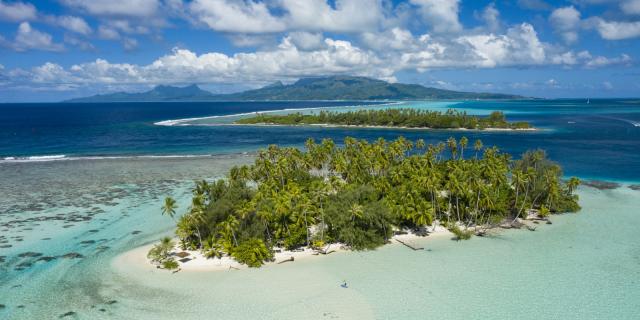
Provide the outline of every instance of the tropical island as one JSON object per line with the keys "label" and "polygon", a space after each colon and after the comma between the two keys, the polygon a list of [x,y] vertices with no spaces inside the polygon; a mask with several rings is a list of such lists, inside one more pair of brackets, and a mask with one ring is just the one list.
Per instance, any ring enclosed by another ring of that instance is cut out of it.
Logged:
{"label": "tropical island", "polygon": [[[579,211],[578,197],[574,192],[581,181],[574,177],[564,181],[561,166],[548,159],[544,150],[527,151],[518,160],[494,147],[485,147],[479,139],[470,144],[466,137],[428,145],[422,140],[413,142],[401,137],[393,141],[379,139],[373,143],[348,137],[340,147],[328,138],[318,143],[310,138],[305,144],[305,150],[273,145],[258,152],[253,165],[232,167],[226,178],[211,182],[203,180],[196,183],[190,207],[177,219],[178,250],[197,251],[206,259],[232,260],[250,267],[259,267],[274,260],[274,253],[283,250],[313,250],[324,255],[333,243],[351,250],[368,250],[387,244],[395,234],[406,232],[425,235],[437,228],[447,228],[459,241],[475,236],[483,236],[493,228],[534,228],[522,223],[526,220],[545,221],[550,214]],[[176,252],[176,243],[170,238],[165,238],[148,252],[148,258],[160,268],[173,269],[180,267],[175,258],[186,252]],[[173,218],[177,209],[175,200],[167,197],[161,211]]]}
{"label": "tropical island", "polygon": [[346,76],[332,76],[328,77],[318,77],[302,78],[292,84],[284,84],[279,81],[260,88],[235,93],[217,94],[204,90],[194,84],[183,87],[160,85],[148,91],[135,93],[127,92],[121,92],[101,94],[88,97],[81,97],[65,101],[65,102],[84,103],[139,102],[174,102],[197,101],[286,101],[343,100],[359,101],[368,100],[440,100],[445,99],[466,100],[489,99],[526,99],[522,96],[494,93],[461,92],[422,86],[418,84],[391,83],[381,80],[364,77]]}
{"label": "tropical island", "polygon": [[262,113],[255,116],[236,120],[234,124],[289,125],[322,125],[345,126],[372,127],[431,129],[472,129],[476,130],[493,129],[505,129],[522,130],[533,129],[528,122],[508,122],[503,112],[495,111],[486,117],[471,116],[463,112],[451,109],[444,112],[401,108],[399,109],[365,110],[342,112],[321,111],[316,114],[293,113],[284,115],[273,115]]}

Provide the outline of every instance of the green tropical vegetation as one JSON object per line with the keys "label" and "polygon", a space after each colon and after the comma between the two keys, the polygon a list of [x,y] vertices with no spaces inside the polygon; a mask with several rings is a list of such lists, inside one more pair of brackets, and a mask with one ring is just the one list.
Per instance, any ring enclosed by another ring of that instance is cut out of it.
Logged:
{"label": "green tropical vegetation", "polygon": [[[516,160],[496,147],[486,147],[479,140],[470,145],[468,138],[452,139],[436,144],[426,144],[424,140],[411,141],[401,137],[393,141],[378,140],[374,142],[346,137],[341,147],[328,138],[319,143],[309,138],[304,150],[273,145],[258,152],[254,164],[233,167],[225,179],[196,182],[189,210],[178,218],[176,233],[183,249],[200,250],[208,257],[232,256],[240,262],[255,268],[272,259],[274,247],[290,249],[305,247],[320,248],[329,243],[341,243],[354,250],[373,249],[388,242],[395,231],[411,229],[428,230],[438,224],[445,226],[460,240],[469,239],[476,231],[505,224],[516,225],[517,218],[527,218],[532,208],[542,215],[579,211],[578,196],[573,193],[580,182],[576,177],[563,182],[561,166],[548,159],[543,150],[528,151]],[[160,244],[153,248],[150,257],[160,261],[165,258],[165,245]]]}
{"label": "green tropical vegetation", "polygon": [[176,260],[171,256],[171,252],[175,246],[175,242],[169,237],[163,237],[159,243],[153,246],[148,253],[147,257],[153,262],[156,263],[166,269],[175,269],[179,266]]}
{"label": "green tropical vegetation", "polygon": [[417,128],[456,129],[460,128],[471,129],[501,128],[508,129],[527,129],[531,126],[526,122],[508,122],[504,114],[498,110],[485,117],[472,116],[462,112],[451,109],[445,112],[401,108],[400,109],[363,110],[343,112],[337,112],[321,111],[316,114],[309,114],[295,113],[283,115],[271,115],[262,113],[252,117],[244,118],[234,121],[238,124],[263,124],[296,125],[326,124],[352,126],[381,126],[394,127]]}

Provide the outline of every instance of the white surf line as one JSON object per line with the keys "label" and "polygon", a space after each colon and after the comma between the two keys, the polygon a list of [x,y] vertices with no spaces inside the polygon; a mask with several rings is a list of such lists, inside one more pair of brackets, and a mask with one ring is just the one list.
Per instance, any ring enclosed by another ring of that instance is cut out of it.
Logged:
{"label": "white surf line", "polygon": [[196,158],[223,157],[233,155],[248,155],[248,152],[241,152],[243,153],[221,154],[205,154],[199,155],[195,154],[179,155],[155,155],[109,156],[71,156],[69,157],[64,155],[48,156],[11,157],[0,158],[0,163],[19,163],[40,162],[63,161],[93,160],[107,160],[130,159],[173,159]]}
{"label": "white surf line", "polygon": [[[341,106],[323,107],[301,108],[289,108],[273,110],[257,111],[225,115],[220,115],[201,117],[190,118],[174,119],[155,122],[154,125],[163,126],[192,126],[188,122],[200,120],[204,120],[222,118],[226,118],[244,116],[261,114],[268,113],[272,113],[292,111],[301,111],[320,110],[329,109],[367,107],[389,106],[394,105],[402,104],[407,102],[391,102],[389,103],[378,104],[372,105],[355,105]],[[211,123],[206,125],[212,125]]]}

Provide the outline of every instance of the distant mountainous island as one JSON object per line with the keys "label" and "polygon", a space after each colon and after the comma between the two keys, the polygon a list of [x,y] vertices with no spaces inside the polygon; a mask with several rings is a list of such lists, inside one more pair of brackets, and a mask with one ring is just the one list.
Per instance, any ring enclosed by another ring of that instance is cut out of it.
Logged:
{"label": "distant mountainous island", "polygon": [[462,92],[426,87],[416,84],[389,83],[385,81],[363,77],[338,76],[330,77],[303,78],[292,84],[288,85],[278,82],[258,89],[229,94],[213,94],[194,85],[179,87],[160,85],[149,91],[138,93],[130,93],[122,92],[72,99],[64,102],[92,103],[107,102],[157,102],[210,101],[273,101],[296,100],[407,100],[438,99],[522,99],[522,96],[505,94]]}

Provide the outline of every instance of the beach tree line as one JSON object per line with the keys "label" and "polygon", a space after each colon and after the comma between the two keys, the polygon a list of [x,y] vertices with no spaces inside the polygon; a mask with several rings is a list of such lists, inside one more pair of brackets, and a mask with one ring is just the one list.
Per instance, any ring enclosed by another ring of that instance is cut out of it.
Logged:
{"label": "beach tree line", "polygon": [[[579,211],[578,196],[573,193],[580,182],[576,177],[564,181],[561,167],[540,150],[528,151],[516,160],[496,147],[485,147],[480,140],[471,142],[465,137],[436,144],[426,144],[423,140],[411,141],[401,137],[393,141],[378,139],[374,143],[347,137],[339,147],[330,138],[319,142],[309,139],[303,149],[272,145],[258,152],[253,165],[232,167],[225,179],[197,182],[188,211],[178,218],[176,233],[183,248],[202,250],[207,257],[231,256],[240,262],[256,267],[272,259],[274,246],[289,249],[308,247],[321,249],[329,243],[341,243],[355,250],[372,249],[388,242],[394,231],[410,229],[426,231],[440,223],[462,239],[470,238],[476,232],[502,224],[517,223],[518,218],[526,218],[532,208],[541,218],[550,214]],[[175,200],[165,200],[165,213],[175,212]]]}

